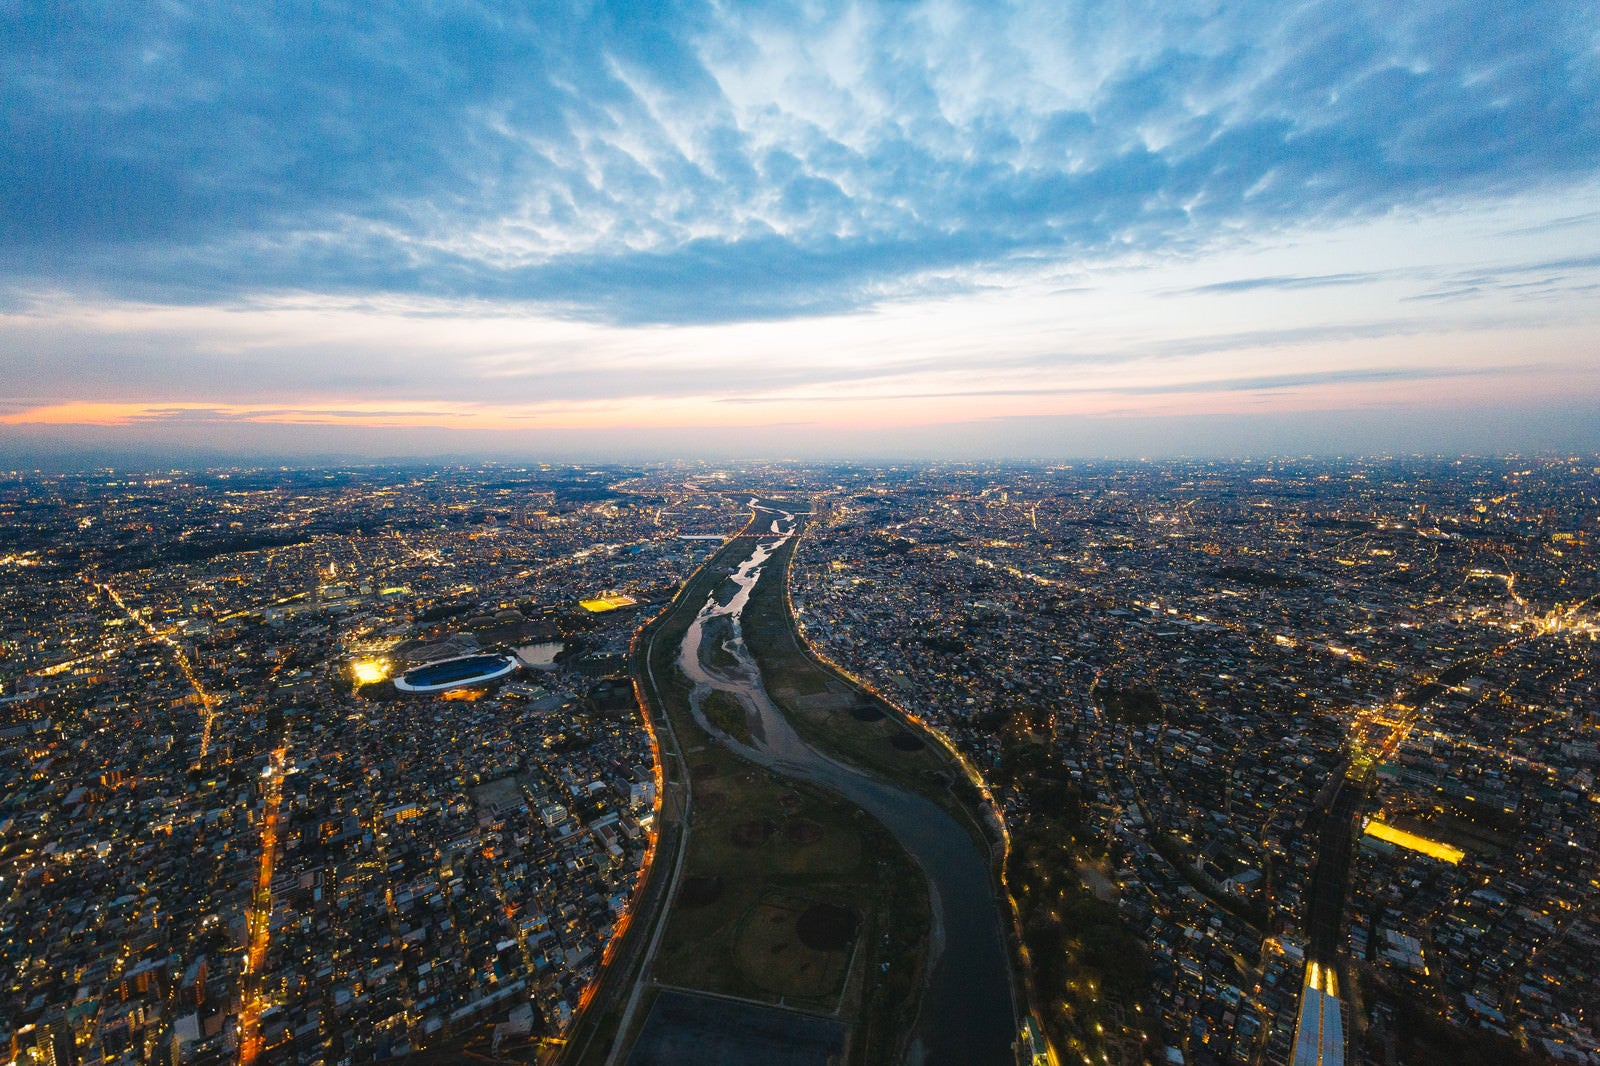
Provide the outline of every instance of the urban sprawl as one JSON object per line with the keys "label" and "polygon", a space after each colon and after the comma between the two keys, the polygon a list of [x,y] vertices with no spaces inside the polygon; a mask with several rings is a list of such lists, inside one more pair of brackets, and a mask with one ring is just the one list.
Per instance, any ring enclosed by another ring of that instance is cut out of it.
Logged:
{"label": "urban sprawl", "polygon": [[[585,1005],[652,861],[661,765],[631,677],[634,636],[750,516],[751,492],[800,500],[814,516],[788,574],[795,620],[811,650],[943,737],[981,777],[1009,833],[996,891],[1021,937],[1018,976],[1059,1062],[1296,1063],[1308,1009],[1327,997],[1340,1055],[1362,1063],[1599,1062],[1600,794],[1600,458],[936,465],[528,466],[0,475],[0,1060],[62,1064],[551,1061]],[[484,683],[406,692],[419,667],[494,654],[516,669]]]}

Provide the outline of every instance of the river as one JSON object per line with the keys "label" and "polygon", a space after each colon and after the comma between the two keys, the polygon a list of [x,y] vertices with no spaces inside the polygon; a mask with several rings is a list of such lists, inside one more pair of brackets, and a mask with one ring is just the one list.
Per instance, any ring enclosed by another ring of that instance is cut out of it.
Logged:
{"label": "river", "polygon": [[[758,515],[772,515],[768,533],[730,576],[737,592],[722,604],[715,589],[685,634],[677,665],[694,684],[689,703],[698,724],[740,754],[754,762],[835,791],[877,818],[912,856],[928,878],[934,921],[931,943],[931,969],[907,1057],[909,1063],[930,1066],[985,1066],[1015,1063],[1011,1045],[1018,1031],[1009,964],[988,858],[954,817],[929,799],[826,756],[802,740],[764,688],[760,668],[743,642],[742,613],[771,556],[797,532],[797,513],[751,501]],[[713,690],[728,693],[745,708],[753,743],[745,744],[710,725],[702,703]],[[714,665],[707,661],[708,638],[721,646]]]}

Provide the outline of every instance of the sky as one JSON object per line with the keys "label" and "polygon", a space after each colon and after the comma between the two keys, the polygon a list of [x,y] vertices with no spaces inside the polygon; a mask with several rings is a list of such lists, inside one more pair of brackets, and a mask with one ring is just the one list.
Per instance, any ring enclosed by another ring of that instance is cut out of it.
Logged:
{"label": "sky", "polygon": [[119,453],[234,456],[837,457],[841,458],[1600,450],[1600,0],[1202,3],[529,3],[60,3],[0,1],[0,459]]}

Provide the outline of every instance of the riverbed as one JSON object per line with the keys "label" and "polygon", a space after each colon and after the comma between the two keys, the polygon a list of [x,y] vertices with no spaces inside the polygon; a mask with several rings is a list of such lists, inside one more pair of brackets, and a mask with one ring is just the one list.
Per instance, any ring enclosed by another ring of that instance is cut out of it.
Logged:
{"label": "riverbed", "polygon": [[[751,500],[760,520],[769,516],[768,531],[729,577],[736,590],[731,596],[710,595],[685,634],[676,662],[693,684],[689,705],[698,724],[733,750],[756,763],[835,791],[871,814],[899,841],[928,877],[934,924],[930,947],[930,970],[907,1061],[932,1066],[998,1066],[1016,1061],[1010,1045],[1018,1033],[1009,964],[988,856],[979,850],[969,833],[948,813],[931,800],[817,751],[801,738],[765,689],[759,665],[746,647],[742,629],[743,612],[772,555],[797,533],[798,513]],[[714,690],[729,694],[745,708],[751,743],[744,743],[711,726],[703,710],[704,699]]]}

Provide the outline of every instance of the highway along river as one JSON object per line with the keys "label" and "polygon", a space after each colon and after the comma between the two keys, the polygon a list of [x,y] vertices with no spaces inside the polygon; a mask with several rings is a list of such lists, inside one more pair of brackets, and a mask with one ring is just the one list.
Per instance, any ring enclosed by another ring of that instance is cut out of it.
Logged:
{"label": "highway along river", "polygon": [[[773,553],[796,534],[800,518],[775,502],[751,502],[758,515],[755,529],[766,523],[768,530],[730,577],[736,591],[728,597],[726,587],[713,593],[686,632],[677,663],[694,685],[690,706],[699,725],[750,761],[835,791],[879,820],[912,856],[928,877],[935,924],[932,967],[909,1052],[909,1061],[934,1066],[984,1066],[1016,1062],[1011,1046],[1018,1030],[1009,963],[988,858],[958,822],[930,799],[824,755],[801,739],[765,689],[760,668],[744,644],[742,614]],[[746,709],[752,743],[745,744],[712,726],[702,707],[712,690],[728,693]],[[767,579],[783,581],[786,575],[777,569]]]}

